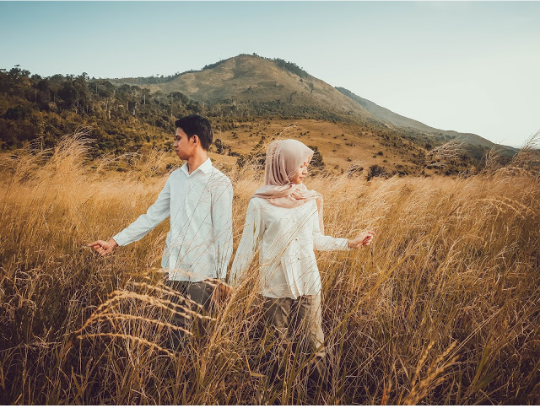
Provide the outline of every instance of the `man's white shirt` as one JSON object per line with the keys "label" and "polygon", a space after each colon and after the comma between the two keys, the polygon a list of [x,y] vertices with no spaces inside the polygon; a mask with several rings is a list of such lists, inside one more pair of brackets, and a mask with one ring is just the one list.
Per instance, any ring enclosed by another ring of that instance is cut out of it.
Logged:
{"label": "man's white shirt", "polygon": [[236,284],[243,279],[256,251],[259,250],[260,278],[260,284],[259,293],[266,297],[277,298],[286,297],[295,299],[300,296],[320,294],[322,286],[314,249],[322,251],[335,250],[348,250],[348,240],[344,238],[335,238],[323,235],[320,230],[317,206],[314,200],[295,208],[285,208],[274,206],[264,199],[255,197],[251,199],[248,206],[242,238],[236,253],[231,272],[231,283]]}
{"label": "man's white shirt", "polygon": [[212,165],[211,160],[208,159],[189,175],[187,162],[179,169],[172,172],[157,199],[147,212],[113,238],[121,247],[142,238],[166,218],[170,216],[170,230],[167,237],[161,265],[169,274],[169,280],[189,281],[196,282],[211,278],[225,279],[228,265],[232,254],[233,245],[232,232],[232,207],[233,191],[230,179]]}

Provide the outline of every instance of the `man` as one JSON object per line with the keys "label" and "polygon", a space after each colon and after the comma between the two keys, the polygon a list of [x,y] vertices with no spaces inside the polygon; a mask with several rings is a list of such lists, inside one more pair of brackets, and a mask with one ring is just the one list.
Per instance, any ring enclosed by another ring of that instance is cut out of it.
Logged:
{"label": "man", "polygon": [[[228,265],[232,254],[232,206],[233,190],[229,178],[214,167],[208,157],[208,149],[213,140],[213,136],[210,123],[207,119],[197,115],[190,115],[177,120],[174,148],[179,158],[186,161],[182,167],[172,172],[154,204],[134,222],[108,241],[98,240],[88,245],[104,257],[109,254],[118,246],[124,246],[141,239],[166,218],[170,216],[170,230],[167,236],[161,265],[168,274],[166,284],[208,309],[215,287],[209,279],[225,279]],[[189,323],[185,317],[177,316],[172,321],[178,326],[184,326]],[[173,336],[174,343],[178,347],[178,338],[183,336],[178,332],[178,336]]]}

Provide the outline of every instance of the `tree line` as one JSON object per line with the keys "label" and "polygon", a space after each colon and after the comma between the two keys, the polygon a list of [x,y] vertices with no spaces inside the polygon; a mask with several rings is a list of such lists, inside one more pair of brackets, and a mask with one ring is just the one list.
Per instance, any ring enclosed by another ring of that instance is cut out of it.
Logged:
{"label": "tree line", "polygon": [[192,113],[204,113],[204,106],[179,92],[164,94],[160,91],[152,93],[147,89],[134,85],[114,85],[109,80],[91,78],[85,73],[78,75],[55,75],[48,77],[42,77],[17,66],[9,70],[0,69],[0,149],[5,150],[20,148],[29,143],[35,143],[44,148],[53,147],[60,136],[74,132],[77,128],[92,127],[90,137],[96,141],[94,154],[98,155],[112,150],[118,153],[141,148],[144,143],[160,144],[165,148],[176,118]]}

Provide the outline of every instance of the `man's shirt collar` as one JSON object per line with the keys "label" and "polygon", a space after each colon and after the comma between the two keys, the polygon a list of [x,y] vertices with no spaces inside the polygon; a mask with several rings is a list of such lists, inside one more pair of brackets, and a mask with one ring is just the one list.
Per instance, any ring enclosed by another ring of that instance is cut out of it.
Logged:
{"label": "man's shirt collar", "polygon": [[186,161],[181,167],[181,168],[186,174],[186,175],[190,176],[192,175],[199,171],[199,170],[206,174],[210,172],[212,168],[212,163],[210,159],[211,158],[208,158],[190,175],[188,169],[188,162]]}

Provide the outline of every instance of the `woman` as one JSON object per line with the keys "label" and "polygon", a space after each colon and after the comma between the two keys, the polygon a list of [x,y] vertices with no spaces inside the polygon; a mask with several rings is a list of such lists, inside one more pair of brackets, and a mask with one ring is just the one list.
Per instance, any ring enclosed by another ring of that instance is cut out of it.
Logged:
{"label": "woman", "polygon": [[265,298],[266,317],[284,340],[288,337],[288,331],[293,321],[300,322],[305,333],[305,339],[311,351],[317,354],[319,376],[325,355],[323,344],[324,336],[322,329],[321,296],[321,281],[314,250],[345,250],[369,245],[374,235],[373,231],[367,231],[350,240],[325,236],[322,213],[322,196],[317,192],[306,188],[303,182],[308,172],[308,166],[314,152],[302,143],[296,140],[274,141],[269,147],[266,158],[265,185],[257,190],[250,200],[242,238],[234,260],[231,272],[231,283],[236,286],[243,277],[251,262],[255,253],[259,248],[260,276],[260,294]]}

